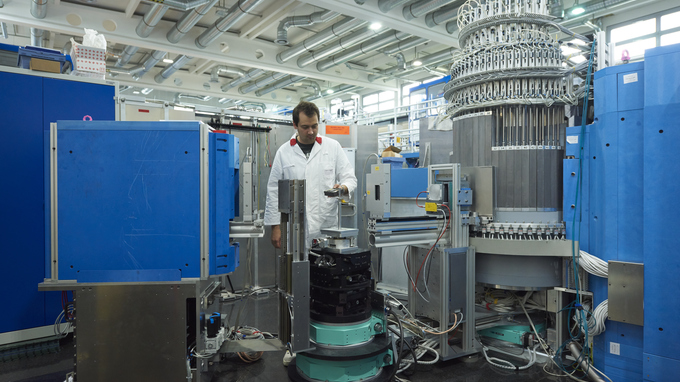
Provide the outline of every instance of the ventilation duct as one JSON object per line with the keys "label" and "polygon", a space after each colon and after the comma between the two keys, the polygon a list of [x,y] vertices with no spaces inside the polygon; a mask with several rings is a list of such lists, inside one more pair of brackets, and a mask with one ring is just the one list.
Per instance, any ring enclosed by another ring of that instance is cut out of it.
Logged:
{"label": "ventilation duct", "polygon": [[115,65],[115,66],[120,67],[121,67],[129,62],[132,57],[136,54],[139,48],[135,46],[127,45],[121,54]]}
{"label": "ventilation duct", "polygon": [[279,63],[283,63],[305,52],[310,52],[310,50],[317,46],[325,43],[356,27],[365,25],[368,22],[353,18],[346,18],[341,21],[327,28],[284,51],[278,54],[276,58]]}
{"label": "ventilation duct", "polygon": [[169,8],[167,5],[159,4],[154,4],[150,9],[144,16],[140,21],[136,28],[136,32],[139,37],[145,38],[149,36],[157,24],[162,18]]}
{"label": "ventilation duct", "polygon": [[303,87],[304,86],[305,86],[313,88],[316,95],[320,95],[321,93],[321,88],[319,84],[317,82],[309,80],[301,80],[303,81],[299,81]]}
{"label": "ventilation duct", "polygon": [[255,92],[258,97],[279,89],[294,83],[305,79],[307,77],[301,76],[291,75],[287,78],[282,80],[268,87],[259,90]]}
{"label": "ventilation duct", "polygon": [[456,1],[457,0],[422,0],[406,6],[402,9],[402,13],[404,18],[409,21],[419,17],[431,11]]}
{"label": "ventilation duct", "polygon": [[459,8],[462,3],[464,3],[464,0],[455,1],[451,4],[429,13],[425,17],[425,22],[428,27],[432,28],[457,17]]}
{"label": "ventilation duct", "polygon": [[453,20],[453,21],[448,22],[445,27],[448,34],[452,34],[458,31],[458,25],[457,20]]}
{"label": "ventilation duct", "polygon": [[238,68],[219,65],[212,68],[211,73],[211,77],[210,82],[216,83],[219,82],[219,72],[234,74],[238,75],[240,77],[244,77],[247,73],[243,70]]}
{"label": "ventilation duct", "polygon": [[284,73],[277,72],[273,72],[257,80],[253,83],[249,85],[244,85],[238,89],[239,93],[246,94],[250,92],[255,90],[260,89],[275,81],[280,80],[287,75]]}
{"label": "ventilation duct", "polygon": [[391,55],[405,50],[425,43],[429,41],[428,39],[417,37],[413,37],[388,47],[382,50],[382,54],[383,53],[387,55]]}
{"label": "ventilation duct", "polygon": [[[451,61],[453,54],[458,49],[454,48],[448,48],[429,55],[419,60],[423,63],[418,66],[414,66],[412,61],[406,64],[407,70],[402,73],[400,73],[401,75],[411,73],[418,70],[422,70],[426,66],[445,61]],[[381,71],[377,74],[369,75],[367,79],[371,82],[394,74],[399,71],[398,64],[397,66]]]}
{"label": "ventilation duct", "polygon": [[47,32],[45,30],[37,28],[30,28],[31,38],[31,45],[33,46],[42,47],[42,43],[44,36]]}
{"label": "ventilation duct", "polygon": [[396,7],[405,3],[409,2],[411,0],[379,0],[378,2],[378,6],[381,11],[381,12],[386,13],[390,11],[392,9]]}
{"label": "ventilation duct", "polygon": [[142,65],[144,69],[138,73],[133,75],[133,80],[138,80],[141,78],[152,68],[162,59],[167,55],[167,52],[163,51],[156,50],[151,53],[150,57],[146,59]]}
{"label": "ventilation duct", "polygon": [[225,16],[216,21],[214,25],[198,37],[196,38],[195,43],[198,48],[203,49],[228,30],[251,10],[264,0],[239,0],[229,9],[229,13]]}
{"label": "ventilation duct", "polygon": [[402,53],[398,53],[394,55],[394,57],[397,61],[397,63],[396,67],[398,71],[404,71],[406,68],[406,63],[404,55]]}
{"label": "ventilation duct", "polygon": [[189,94],[177,93],[175,97],[175,103],[179,103],[181,98],[190,99],[204,101],[208,101],[213,98],[210,96],[202,96]]}
{"label": "ventilation duct", "polygon": [[209,1],[207,0],[190,0],[186,1],[176,0],[152,0],[162,4],[181,11],[186,11],[203,5]]}
{"label": "ventilation duct", "polygon": [[365,27],[344,37],[327,47],[303,56],[298,59],[297,64],[300,68],[302,68],[314,62],[339,52],[344,49],[347,49],[367,39],[367,38],[377,36],[389,29],[383,28],[377,30],[373,30],[368,27]]}
{"label": "ventilation duct", "polygon": [[266,109],[266,105],[264,103],[252,102],[243,102],[242,105],[243,108],[246,109],[250,107],[251,107],[254,109],[261,109],[261,113],[265,113]]}
{"label": "ventilation duct", "polygon": [[288,45],[288,29],[292,27],[309,26],[318,23],[329,21],[339,15],[339,13],[331,11],[318,11],[320,12],[315,12],[309,15],[287,17],[280,21],[277,31],[277,37],[274,43],[281,45]]}
{"label": "ventilation duct", "polygon": [[324,71],[334,66],[339,65],[359,56],[372,51],[380,49],[396,41],[408,39],[407,38],[411,36],[407,33],[395,31],[391,31],[387,33],[372,39],[344,52],[318,63],[317,66],[317,70]]}
{"label": "ventilation duct", "polygon": [[232,101],[232,99],[224,98],[220,98],[219,100],[218,98],[218,103],[223,104],[225,104]]}
{"label": "ventilation duct", "polygon": [[106,70],[107,72],[115,74],[119,74],[134,75],[144,70],[144,66],[142,65],[137,65],[131,68],[127,69],[126,69],[118,67],[107,67]]}
{"label": "ventilation duct", "polygon": [[155,82],[159,83],[159,84],[163,82],[177,71],[183,67],[189,61],[194,58],[186,55],[182,55],[176,58],[172,64],[165,68],[154,77]]}
{"label": "ventilation duct", "polygon": [[211,0],[203,5],[190,10],[184,13],[180,19],[171,29],[167,34],[167,40],[172,43],[177,43],[185,36],[188,31],[196,25],[196,23],[220,0]]}
{"label": "ventilation duct", "polygon": [[223,92],[227,92],[230,89],[234,87],[244,83],[256,77],[265,72],[263,69],[252,69],[246,73],[243,77],[236,79],[222,86],[221,89]]}
{"label": "ventilation duct", "polygon": [[[47,4],[48,0],[32,0],[31,3],[30,13],[34,18],[41,19],[45,18],[47,13]],[[44,35],[46,33],[44,30],[37,28],[30,28],[31,38],[31,45],[41,47]],[[4,35],[6,36],[6,32]]]}
{"label": "ventilation duct", "polygon": [[0,22],[0,34],[3,38],[8,39],[7,25],[4,22]]}
{"label": "ventilation duct", "polygon": [[[342,85],[332,88],[331,88],[333,96],[335,96],[363,88],[361,86],[349,85]],[[319,94],[303,98],[304,101],[312,101],[323,97],[323,96],[320,92]]]}

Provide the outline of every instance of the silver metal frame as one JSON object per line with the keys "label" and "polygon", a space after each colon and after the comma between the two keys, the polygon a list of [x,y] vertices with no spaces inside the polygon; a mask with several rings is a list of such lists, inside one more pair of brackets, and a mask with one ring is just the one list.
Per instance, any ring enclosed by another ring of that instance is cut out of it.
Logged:
{"label": "silver metal frame", "polygon": [[201,123],[199,129],[199,136],[201,149],[200,156],[200,210],[201,232],[200,236],[201,270],[201,278],[206,279],[209,275],[209,218],[210,214],[209,207],[209,138],[208,125]]}
{"label": "silver metal frame", "polygon": [[51,280],[58,280],[58,194],[57,147],[57,123],[50,123],[50,215],[51,213],[50,221],[51,243],[50,241],[51,255]]}

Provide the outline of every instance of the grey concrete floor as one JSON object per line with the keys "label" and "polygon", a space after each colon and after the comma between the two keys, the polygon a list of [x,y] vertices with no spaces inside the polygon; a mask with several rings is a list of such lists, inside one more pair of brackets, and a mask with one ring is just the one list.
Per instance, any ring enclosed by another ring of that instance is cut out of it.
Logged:
{"label": "grey concrete floor", "polygon": [[[489,365],[482,356],[451,360],[433,365],[420,365],[413,374],[407,377],[411,382],[440,381],[480,382],[493,381],[523,382],[530,381],[568,381],[568,379],[555,377],[546,374],[538,364],[527,370],[521,371],[502,370]],[[61,352],[54,354],[50,354],[8,362],[0,363],[0,382],[63,382],[66,374],[73,370],[73,341],[67,338],[61,342]],[[210,372],[202,376],[201,382],[278,382],[287,381],[287,369],[282,365],[283,351],[266,352],[259,361],[247,364],[234,355],[229,355],[221,362],[212,366]],[[239,320],[240,323],[255,327],[263,331],[277,332],[277,299],[272,295],[249,300]],[[221,312],[229,317],[230,325],[234,324],[242,302],[229,306],[224,306]],[[130,381],[135,379],[122,378]]]}

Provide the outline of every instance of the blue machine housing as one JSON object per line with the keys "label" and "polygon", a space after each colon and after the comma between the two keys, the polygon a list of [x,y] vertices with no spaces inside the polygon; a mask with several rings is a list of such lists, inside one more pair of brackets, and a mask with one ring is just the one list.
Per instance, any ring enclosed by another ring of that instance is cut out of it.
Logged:
{"label": "blue machine housing", "polygon": [[[675,283],[680,267],[680,259],[677,255],[680,241],[666,218],[678,216],[680,208],[677,197],[680,193],[680,153],[677,148],[680,130],[675,127],[680,118],[680,75],[676,69],[680,59],[680,45],[647,50],[644,62],[611,67],[595,73],[595,122],[581,130],[581,126],[567,128],[566,156],[564,163],[564,218],[569,239],[578,240],[581,249],[604,260],[644,263],[644,327],[608,320],[603,334],[594,338],[594,358],[596,366],[615,381],[664,381],[680,369],[680,331],[676,324],[680,309],[677,303],[668,301],[667,288]],[[607,280],[590,275],[589,285],[594,294],[594,306],[608,298]],[[619,344],[619,355],[612,351],[611,344]],[[579,170],[581,174],[581,184],[576,197]],[[572,230],[572,222],[575,217],[576,223]]]}
{"label": "blue machine housing", "polygon": [[[229,242],[229,224],[235,215],[235,196],[238,190],[238,138],[228,134],[207,132],[207,127],[198,122],[100,122],[58,121],[57,126],[58,201],[58,278],[48,273],[47,278],[85,282],[122,282],[177,281],[183,278],[196,278],[232,272],[239,265],[238,246]],[[208,229],[209,275],[201,273],[202,256],[201,250],[202,229]],[[207,173],[208,216],[202,217],[201,168],[207,166]],[[201,128],[208,134],[208,160],[203,159],[205,148],[201,141]]]}

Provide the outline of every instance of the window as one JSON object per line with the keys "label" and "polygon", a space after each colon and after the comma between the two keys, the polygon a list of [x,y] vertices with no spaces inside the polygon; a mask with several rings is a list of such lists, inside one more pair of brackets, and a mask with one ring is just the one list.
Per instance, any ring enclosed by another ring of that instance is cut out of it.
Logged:
{"label": "window", "polygon": [[386,92],[375,93],[368,95],[364,96],[362,102],[363,110],[365,113],[369,113],[386,110],[394,109],[395,105],[395,93],[391,91],[384,91]]}
{"label": "window", "polygon": [[677,7],[676,9],[662,12],[623,24],[620,24],[609,29],[609,41],[615,44],[614,57],[616,60],[620,60],[625,49],[630,58],[634,60],[643,58],[645,50],[656,47],[680,43],[680,12]]}

